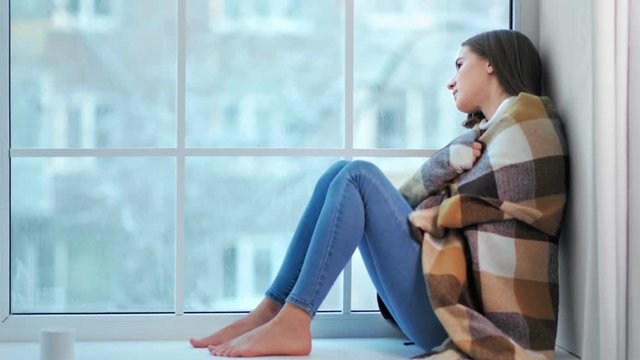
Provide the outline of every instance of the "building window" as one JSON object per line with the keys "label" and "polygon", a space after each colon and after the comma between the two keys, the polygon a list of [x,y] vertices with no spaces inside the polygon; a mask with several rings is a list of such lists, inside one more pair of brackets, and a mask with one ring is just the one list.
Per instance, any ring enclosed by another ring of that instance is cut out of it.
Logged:
{"label": "building window", "polygon": [[103,32],[112,30],[117,24],[119,12],[120,0],[54,0],[51,18],[52,24],[55,29],[66,31],[74,31]]}
{"label": "building window", "polygon": [[406,136],[408,130],[406,127],[406,106],[405,97],[403,92],[391,92],[382,95],[378,102],[378,108],[376,112],[377,128],[377,132],[376,146],[382,148],[401,148],[407,145]]}
{"label": "building window", "polygon": [[262,34],[269,33],[285,33],[294,34],[308,32],[308,26],[305,22],[303,11],[304,7],[302,0],[261,1],[257,0],[208,0],[209,6],[209,26],[213,31],[222,32],[246,32]]}
{"label": "building window", "polygon": [[[64,92],[53,89],[47,89],[41,100],[52,116],[47,118],[51,123],[46,129],[57,135],[52,139],[54,148],[83,148],[108,147],[119,135],[114,115],[114,107],[99,95],[86,92],[66,94]],[[40,138],[49,135],[41,133]]]}
{"label": "building window", "polygon": [[238,271],[238,259],[237,250],[235,246],[230,246],[224,249],[223,254],[222,264],[223,268],[220,270],[224,273],[223,284],[223,298],[229,299],[233,300],[237,298]]}

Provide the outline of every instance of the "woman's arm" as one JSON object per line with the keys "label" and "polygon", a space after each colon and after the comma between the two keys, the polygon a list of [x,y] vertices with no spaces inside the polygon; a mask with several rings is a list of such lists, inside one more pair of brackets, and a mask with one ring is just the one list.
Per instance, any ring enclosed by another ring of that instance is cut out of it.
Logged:
{"label": "woman's arm", "polygon": [[438,192],[447,187],[450,182],[463,172],[470,169],[481,154],[482,150],[482,144],[476,141],[480,134],[479,127],[474,128],[458,137],[427,160],[413,176],[403,183],[399,190],[400,192],[410,205],[413,208],[430,195]]}

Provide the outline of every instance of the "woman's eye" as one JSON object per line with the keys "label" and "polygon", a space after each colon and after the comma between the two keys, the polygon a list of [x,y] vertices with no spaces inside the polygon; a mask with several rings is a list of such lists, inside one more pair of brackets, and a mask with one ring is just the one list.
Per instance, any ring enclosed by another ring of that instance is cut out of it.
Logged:
{"label": "woman's eye", "polygon": [[456,69],[461,69],[459,68],[463,65],[460,63],[456,63]]}

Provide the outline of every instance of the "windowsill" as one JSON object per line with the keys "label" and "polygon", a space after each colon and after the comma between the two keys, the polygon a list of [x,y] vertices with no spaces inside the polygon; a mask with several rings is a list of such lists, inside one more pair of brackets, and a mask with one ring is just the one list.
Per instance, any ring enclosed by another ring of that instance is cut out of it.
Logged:
{"label": "windowsill", "polygon": [[[76,342],[75,351],[75,360],[81,360],[134,359],[139,360],[175,360],[208,359],[212,358],[205,349],[194,349],[185,341],[150,341],[84,342]],[[405,346],[402,339],[383,338],[381,339],[313,339],[313,353],[307,357],[299,357],[285,356],[268,358],[286,360],[299,359],[349,359],[386,360],[401,359],[406,360],[423,352],[415,346]],[[21,359],[37,359],[39,355],[39,347],[37,343],[31,342],[0,342],[0,359],[14,360]],[[555,360],[572,360],[577,358],[558,348]]]}

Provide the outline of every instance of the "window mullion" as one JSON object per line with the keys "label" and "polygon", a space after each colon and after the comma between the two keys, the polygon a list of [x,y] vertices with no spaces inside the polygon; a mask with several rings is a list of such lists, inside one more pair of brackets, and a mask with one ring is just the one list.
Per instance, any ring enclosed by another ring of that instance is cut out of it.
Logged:
{"label": "window mullion", "polygon": [[353,120],[354,98],[354,11],[354,0],[345,0],[345,42],[344,46],[345,62],[344,66],[345,82],[345,124],[344,133],[345,157],[349,159],[353,158],[354,143],[353,134]]}
{"label": "window mullion", "polygon": [[9,15],[10,9],[9,1],[2,1],[0,5],[0,322],[4,321],[10,314],[10,200],[10,159],[9,155],[10,139],[9,131],[10,127],[9,123],[10,111],[9,107],[10,101],[10,67],[9,63],[10,35]]}
{"label": "window mullion", "polygon": [[318,157],[345,157],[350,159],[356,157],[428,157],[434,154],[435,150],[407,149],[353,149],[348,156],[342,148],[214,148],[184,148],[180,151],[176,148],[76,148],[69,149],[59,148],[45,148],[23,149],[12,148],[9,154],[12,158],[23,157],[39,157],[43,158],[50,157],[177,157],[178,155],[186,157],[262,157],[295,156]]}
{"label": "window mullion", "polygon": [[176,315],[180,315],[184,314],[184,250],[185,220],[184,216],[185,162],[185,103],[186,43],[186,31],[185,27],[186,15],[186,4],[185,0],[177,0],[177,84],[176,95],[177,137],[176,144],[177,148],[176,169],[176,231],[175,266],[175,311]]}
{"label": "window mullion", "polygon": [[[345,0],[345,43],[344,47],[345,61],[345,68],[344,72],[345,76],[345,126],[344,131],[345,153],[345,159],[350,160],[354,157],[353,138],[354,76],[354,0]],[[346,265],[343,272],[343,298],[342,311],[345,315],[351,313],[352,305],[351,299],[352,287],[352,261],[350,260]]]}

